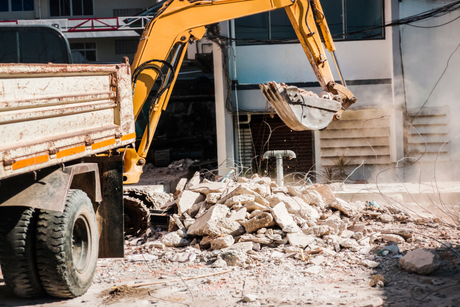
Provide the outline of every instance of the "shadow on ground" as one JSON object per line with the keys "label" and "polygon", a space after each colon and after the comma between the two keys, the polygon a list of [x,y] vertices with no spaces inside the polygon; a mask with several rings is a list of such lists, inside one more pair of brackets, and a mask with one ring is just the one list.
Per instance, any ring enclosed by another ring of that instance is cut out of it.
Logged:
{"label": "shadow on ground", "polygon": [[[399,267],[399,258],[392,254],[377,260],[382,264],[374,270],[373,275],[381,274],[385,280],[385,287],[381,288],[384,295],[384,306],[390,306],[405,307],[409,306],[444,307],[460,307],[460,258],[454,254],[459,250],[454,251],[431,249],[441,257],[441,265],[437,270],[430,274],[426,275],[420,275],[407,272]],[[402,255],[406,255],[405,251]]]}
{"label": "shadow on ground", "polygon": [[45,304],[56,303],[61,304],[65,300],[48,297],[41,298],[37,299],[25,299],[19,298],[13,295],[2,279],[0,279],[0,307],[5,307],[28,306],[32,306]]}

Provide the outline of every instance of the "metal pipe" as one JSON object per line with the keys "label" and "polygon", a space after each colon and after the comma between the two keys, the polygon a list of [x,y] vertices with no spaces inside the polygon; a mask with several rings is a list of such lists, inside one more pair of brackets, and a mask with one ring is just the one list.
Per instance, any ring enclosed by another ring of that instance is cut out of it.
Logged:
{"label": "metal pipe", "polygon": [[264,159],[276,158],[277,170],[277,183],[280,187],[284,186],[283,162],[283,157],[289,157],[289,159],[291,159],[296,158],[296,154],[293,151],[289,150],[274,150],[272,151],[268,151],[264,153],[263,158]]}
{"label": "metal pipe", "polygon": [[333,59],[337,69],[341,82],[343,86],[347,87],[345,80],[343,77],[338,61],[337,57],[336,56],[335,51],[332,52]]}

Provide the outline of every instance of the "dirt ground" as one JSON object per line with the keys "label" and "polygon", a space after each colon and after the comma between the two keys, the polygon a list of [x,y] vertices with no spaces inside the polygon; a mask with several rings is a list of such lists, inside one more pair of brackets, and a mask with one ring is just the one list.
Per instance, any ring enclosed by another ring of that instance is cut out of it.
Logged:
{"label": "dirt ground", "polygon": [[[150,249],[148,254],[142,244],[137,245],[136,241],[126,242],[126,257],[122,259],[100,259],[93,285],[85,295],[71,300],[62,300],[50,298],[26,300],[16,298],[10,294],[0,275],[0,306],[176,306],[428,306],[460,306],[460,277],[459,273],[460,258],[454,253],[460,253],[459,231],[454,228],[438,225],[406,225],[419,234],[411,243],[403,243],[398,245],[400,253],[391,253],[385,256],[379,255],[379,244],[375,245],[372,251],[364,255],[344,249],[337,253],[325,253],[313,255],[305,255],[305,261],[286,253],[283,246],[264,247],[259,251],[249,251],[249,265],[216,267],[214,263],[220,251],[197,250],[190,247],[178,248]],[[441,256],[442,266],[432,274],[425,276],[410,274],[399,268],[399,258],[408,251],[417,248],[425,248],[433,250]],[[375,274],[381,274],[386,283],[384,287],[371,287],[369,283]],[[181,263],[170,260],[185,251],[195,255],[190,261]],[[380,263],[378,267],[372,269],[362,264],[362,260],[372,260]],[[447,250],[440,242],[450,242],[453,246],[453,250]],[[142,283],[157,283],[136,288],[131,286]],[[192,279],[187,279],[220,272],[226,273]],[[246,303],[243,299],[255,299]],[[383,247],[388,242],[380,242]],[[315,268],[321,271],[310,270]]]}

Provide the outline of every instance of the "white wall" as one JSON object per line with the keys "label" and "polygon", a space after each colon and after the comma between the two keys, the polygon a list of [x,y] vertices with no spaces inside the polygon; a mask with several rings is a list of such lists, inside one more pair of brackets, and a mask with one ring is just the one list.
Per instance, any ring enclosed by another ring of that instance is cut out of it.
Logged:
{"label": "white wall", "polygon": [[[460,60],[460,30],[460,19],[446,25],[435,28],[417,28],[406,25],[401,27],[402,52],[407,109],[418,110],[424,103],[426,107],[435,107],[448,106],[450,111],[449,130],[449,137],[453,139],[449,142],[450,150],[448,161],[438,161],[436,167],[436,176],[438,180],[460,180],[460,137],[454,138],[460,135],[460,122],[457,117],[460,113],[460,88],[459,84]],[[400,3],[400,12],[402,18],[448,4],[453,1],[425,1],[405,0]],[[416,23],[414,24],[420,26],[434,26],[448,22],[460,16],[460,11],[454,11],[442,17]],[[423,171],[423,180],[431,180],[434,174],[435,164],[426,162]],[[418,166],[406,170],[407,179],[416,178],[419,173]],[[452,55],[448,67],[447,66],[448,59]],[[433,88],[432,96],[427,100]],[[444,77],[440,78],[445,69]],[[439,80],[438,86],[434,87]],[[453,53],[457,47],[457,51]]]}
{"label": "white wall", "polygon": [[[236,60],[237,76],[239,84],[246,84],[263,83],[268,81],[287,82],[310,82],[317,81],[310,64],[300,44],[279,44],[275,45],[240,46],[236,47]],[[367,41],[336,42],[336,52],[343,74],[347,80],[355,80],[391,78],[392,74],[391,40],[374,40]],[[338,78],[335,68],[332,66],[334,75]],[[333,63],[332,57],[328,54],[328,59]]]}

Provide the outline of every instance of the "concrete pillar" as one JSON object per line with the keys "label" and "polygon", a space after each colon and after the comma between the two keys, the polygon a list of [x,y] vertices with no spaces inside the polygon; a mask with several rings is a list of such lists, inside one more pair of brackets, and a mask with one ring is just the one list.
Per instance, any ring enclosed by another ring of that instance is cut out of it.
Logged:
{"label": "concrete pillar", "polygon": [[219,166],[219,175],[225,175],[233,168],[234,154],[233,119],[232,114],[227,111],[225,106],[227,94],[227,90],[225,77],[225,73],[223,69],[223,58],[222,51],[217,44],[213,43],[213,54],[214,76],[215,98],[217,146],[217,162]]}

